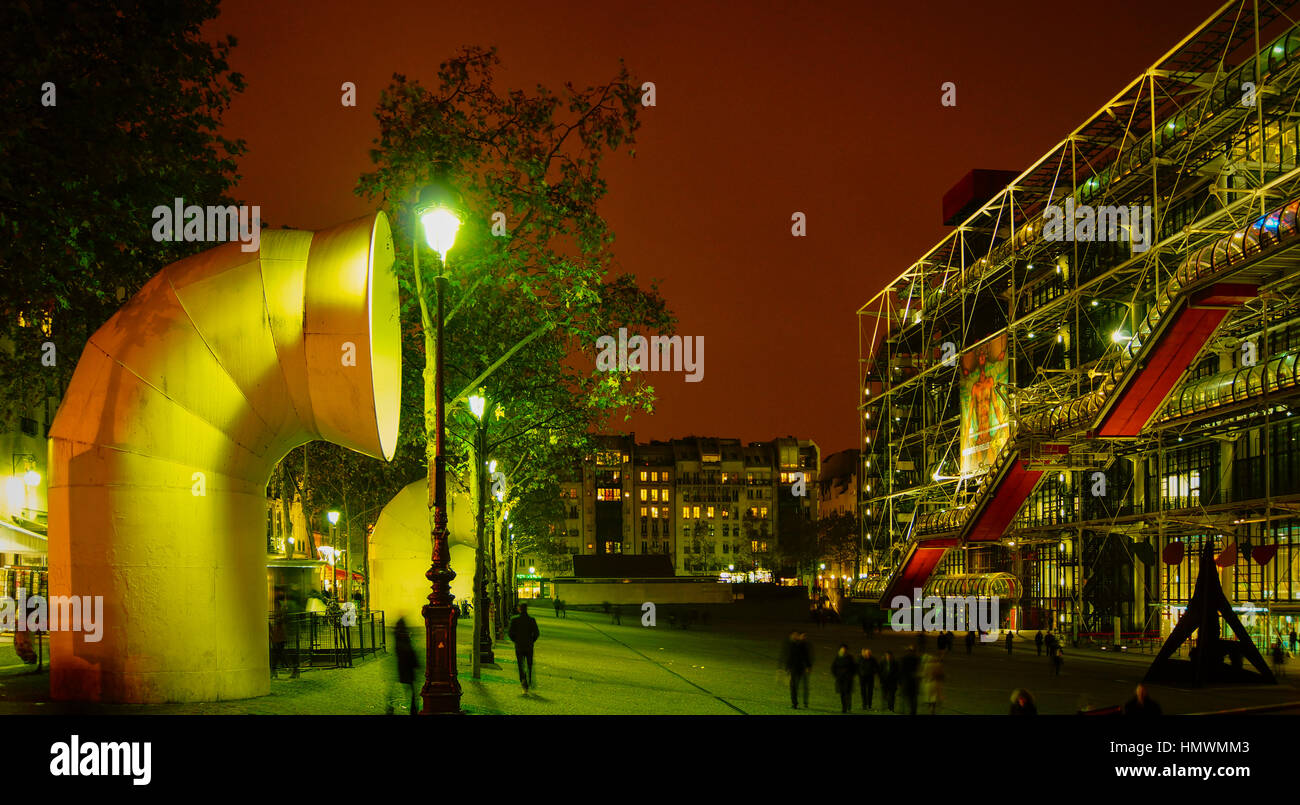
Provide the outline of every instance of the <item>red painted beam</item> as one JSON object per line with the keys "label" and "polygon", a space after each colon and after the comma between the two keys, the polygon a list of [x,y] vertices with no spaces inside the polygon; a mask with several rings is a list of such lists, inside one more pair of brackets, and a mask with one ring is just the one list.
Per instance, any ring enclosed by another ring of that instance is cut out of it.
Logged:
{"label": "red painted beam", "polygon": [[956,544],[957,539],[940,539],[924,541],[918,544],[908,557],[902,571],[895,576],[882,597],[882,604],[886,605],[896,595],[901,594],[911,596],[915,588],[924,587],[946,550]]}
{"label": "red painted beam", "polygon": [[1244,283],[1219,283],[1200,291],[1193,295],[1190,301],[1191,306],[1201,308],[1230,308],[1237,307],[1258,297],[1258,285]]}
{"label": "red painted beam", "polygon": [[1099,435],[1103,437],[1135,437],[1150,420],[1230,310],[1225,307],[1183,307],[1165,330],[1140,371],[1130,379],[1101,424]]}
{"label": "red painted beam", "polygon": [[1011,522],[1044,473],[1044,470],[1028,470],[1022,462],[1017,460],[1013,462],[1003,479],[994,489],[987,503],[979,513],[968,534],[968,542],[992,542],[1002,538]]}

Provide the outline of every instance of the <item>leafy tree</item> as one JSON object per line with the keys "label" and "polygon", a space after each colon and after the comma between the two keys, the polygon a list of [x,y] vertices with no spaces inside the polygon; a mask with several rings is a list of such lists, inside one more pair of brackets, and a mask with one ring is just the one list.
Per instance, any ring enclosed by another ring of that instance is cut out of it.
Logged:
{"label": "leafy tree", "polygon": [[[423,368],[423,393],[405,396],[405,438],[421,448],[432,482],[434,462],[433,300],[439,274],[445,275],[445,387],[450,456],[459,483],[470,487],[489,456],[511,470],[511,484],[526,490],[539,486],[617,412],[653,408],[653,390],[638,374],[598,374],[590,357],[597,338],[625,327],[663,332],[673,321],[655,288],[642,289],[630,275],[610,277],[612,237],[596,206],[607,189],[598,167],[609,152],[634,143],[640,92],[625,67],[606,83],[581,89],[498,90],[492,72],[500,64],[494,50],[467,48],[441,65],[435,90],[398,74],[377,103],[380,136],[371,155],[377,168],[359,179],[357,193],[379,201],[389,212],[399,244],[414,244],[410,259],[398,248],[404,324],[424,337],[410,340],[407,366]],[[413,219],[418,187],[437,180],[460,191],[462,226],[448,264],[423,250]],[[479,392],[491,402],[482,424],[460,402]],[[480,427],[489,432],[475,455]],[[474,589],[482,589],[480,571]]]}
{"label": "leafy tree", "polygon": [[[202,244],[154,242],[152,209],[181,197],[188,203],[229,205],[228,192],[236,181],[235,162],[245,145],[218,135],[222,115],[244,83],[226,64],[235,38],[209,43],[200,37],[201,26],[219,14],[216,0],[168,4],[131,0],[112,2],[35,1],[0,5],[0,74],[5,75],[0,127],[0,343],[0,394],[16,411],[39,410],[48,399],[62,397],[87,338],[139,287],[165,265],[206,247]],[[55,344],[53,367],[44,362],[46,341]]]}

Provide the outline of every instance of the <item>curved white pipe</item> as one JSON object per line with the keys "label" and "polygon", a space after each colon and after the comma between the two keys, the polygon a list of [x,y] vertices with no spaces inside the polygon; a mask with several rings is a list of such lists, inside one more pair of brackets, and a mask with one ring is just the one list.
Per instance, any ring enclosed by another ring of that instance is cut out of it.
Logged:
{"label": "curved white pipe", "polygon": [[50,595],[104,596],[102,641],[90,643],[82,631],[51,632],[51,693],[54,698],[127,702],[196,701],[246,698],[269,693],[265,488],[275,464],[293,447],[321,438],[375,457],[392,458],[397,434],[400,376],[398,301],[390,228],[380,212],[321,232],[269,231],[262,234],[259,252],[245,253],[233,242],[167,266],[89,339],[52,427],[49,531]]}

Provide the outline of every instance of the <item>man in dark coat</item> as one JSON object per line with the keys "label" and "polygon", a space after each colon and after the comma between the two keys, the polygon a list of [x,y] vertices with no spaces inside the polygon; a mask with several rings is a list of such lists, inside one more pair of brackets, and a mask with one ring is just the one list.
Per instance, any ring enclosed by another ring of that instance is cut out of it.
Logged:
{"label": "man in dark coat", "polygon": [[857,670],[857,664],[850,653],[847,644],[841,644],[831,666],[831,672],[835,681],[836,689],[840,696],[843,713],[848,714],[851,710],[853,680]]}
{"label": "man in dark coat", "polygon": [[1013,645],[1014,633],[1008,628],[1005,640],[1006,650],[1009,655],[1013,653]]}
{"label": "man in dark coat", "polygon": [[1036,655],[1041,656],[1044,642],[1044,638],[1041,630],[1036,633],[1035,639],[1036,649]]}
{"label": "man in dark coat", "polygon": [[909,715],[916,715],[919,690],[919,684],[920,658],[914,647],[910,647],[899,663],[898,687],[906,702]]}
{"label": "man in dark coat", "polygon": [[976,636],[975,631],[971,630],[967,634],[965,639],[966,647],[966,652],[968,655],[972,653],[976,640]]}
{"label": "man in dark coat", "polygon": [[519,603],[517,606],[518,614],[511,618],[508,629],[508,636],[514,644],[521,685],[525,696],[533,680],[533,648],[540,635],[536,620],[527,614],[527,603]]}
{"label": "man in dark coat", "polygon": [[858,662],[858,672],[859,682],[862,699],[862,709],[867,710],[872,708],[874,689],[874,679],[879,669],[879,664],[869,649],[862,649],[860,658]]}
{"label": "man in dark coat", "polygon": [[880,677],[883,703],[892,713],[895,709],[895,696],[898,683],[899,667],[892,653],[886,650],[883,661],[879,665],[878,673]]}
{"label": "man in dark coat", "polygon": [[801,686],[805,708],[807,708],[809,695],[808,676],[812,666],[811,648],[808,644],[804,633],[796,631],[792,633],[785,645],[782,660],[782,665],[789,675],[790,681],[790,695],[793,709],[797,709],[798,705],[797,693]]}

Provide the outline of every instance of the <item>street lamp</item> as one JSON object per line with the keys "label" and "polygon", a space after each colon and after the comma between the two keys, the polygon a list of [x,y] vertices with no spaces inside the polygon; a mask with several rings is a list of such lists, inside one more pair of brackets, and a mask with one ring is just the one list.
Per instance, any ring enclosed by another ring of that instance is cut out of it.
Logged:
{"label": "street lamp", "polygon": [[[492,604],[495,598],[488,577],[489,568],[495,569],[491,559],[492,539],[487,532],[488,525],[486,519],[488,490],[490,473],[495,472],[496,462],[487,460],[487,423],[484,416],[487,410],[487,400],[481,392],[467,398],[467,404],[476,421],[474,450],[475,460],[481,463],[476,472],[477,488],[477,543],[474,586],[475,598],[473,612],[477,649],[473,656],[473,676],[479,679],[479,670],[482,664],[495,665],[495,659],[492,646],[492,630],[489,624],[493,619]],[[482,610],[485,605],[489,608],[487,614]]]}
{"label": "street lamp", "polygon": [[[454,243],[461,222],[450,189],[440,183],[423,188],[415,209],[415,215],[430,248],[439,255],[442,270],[435,278],[436,307],[434,348],[435,468],[432,490],[434,514],[431,566],[425,575],[431,585],[428,602],[422,609],[426,630],[426,678],[421,693],[423,715],[460,713],[461,688],[456,674],[455,615],[452,605],[451,583],[456,575],[449,565],[448,519],[446,501],[443,320],[443,289],[448,252]],[[420,281],[417,245],[414,251],[414,275]]]}
{"label": "street lamp", "polygon": [[340,513],[337,511],[330,511],[326,513],[326,518],[330,525],[330,568],[331,574],[330,585],[336,599],[341,600],[339,594],[337,574],[337,524],[340,518]]}

